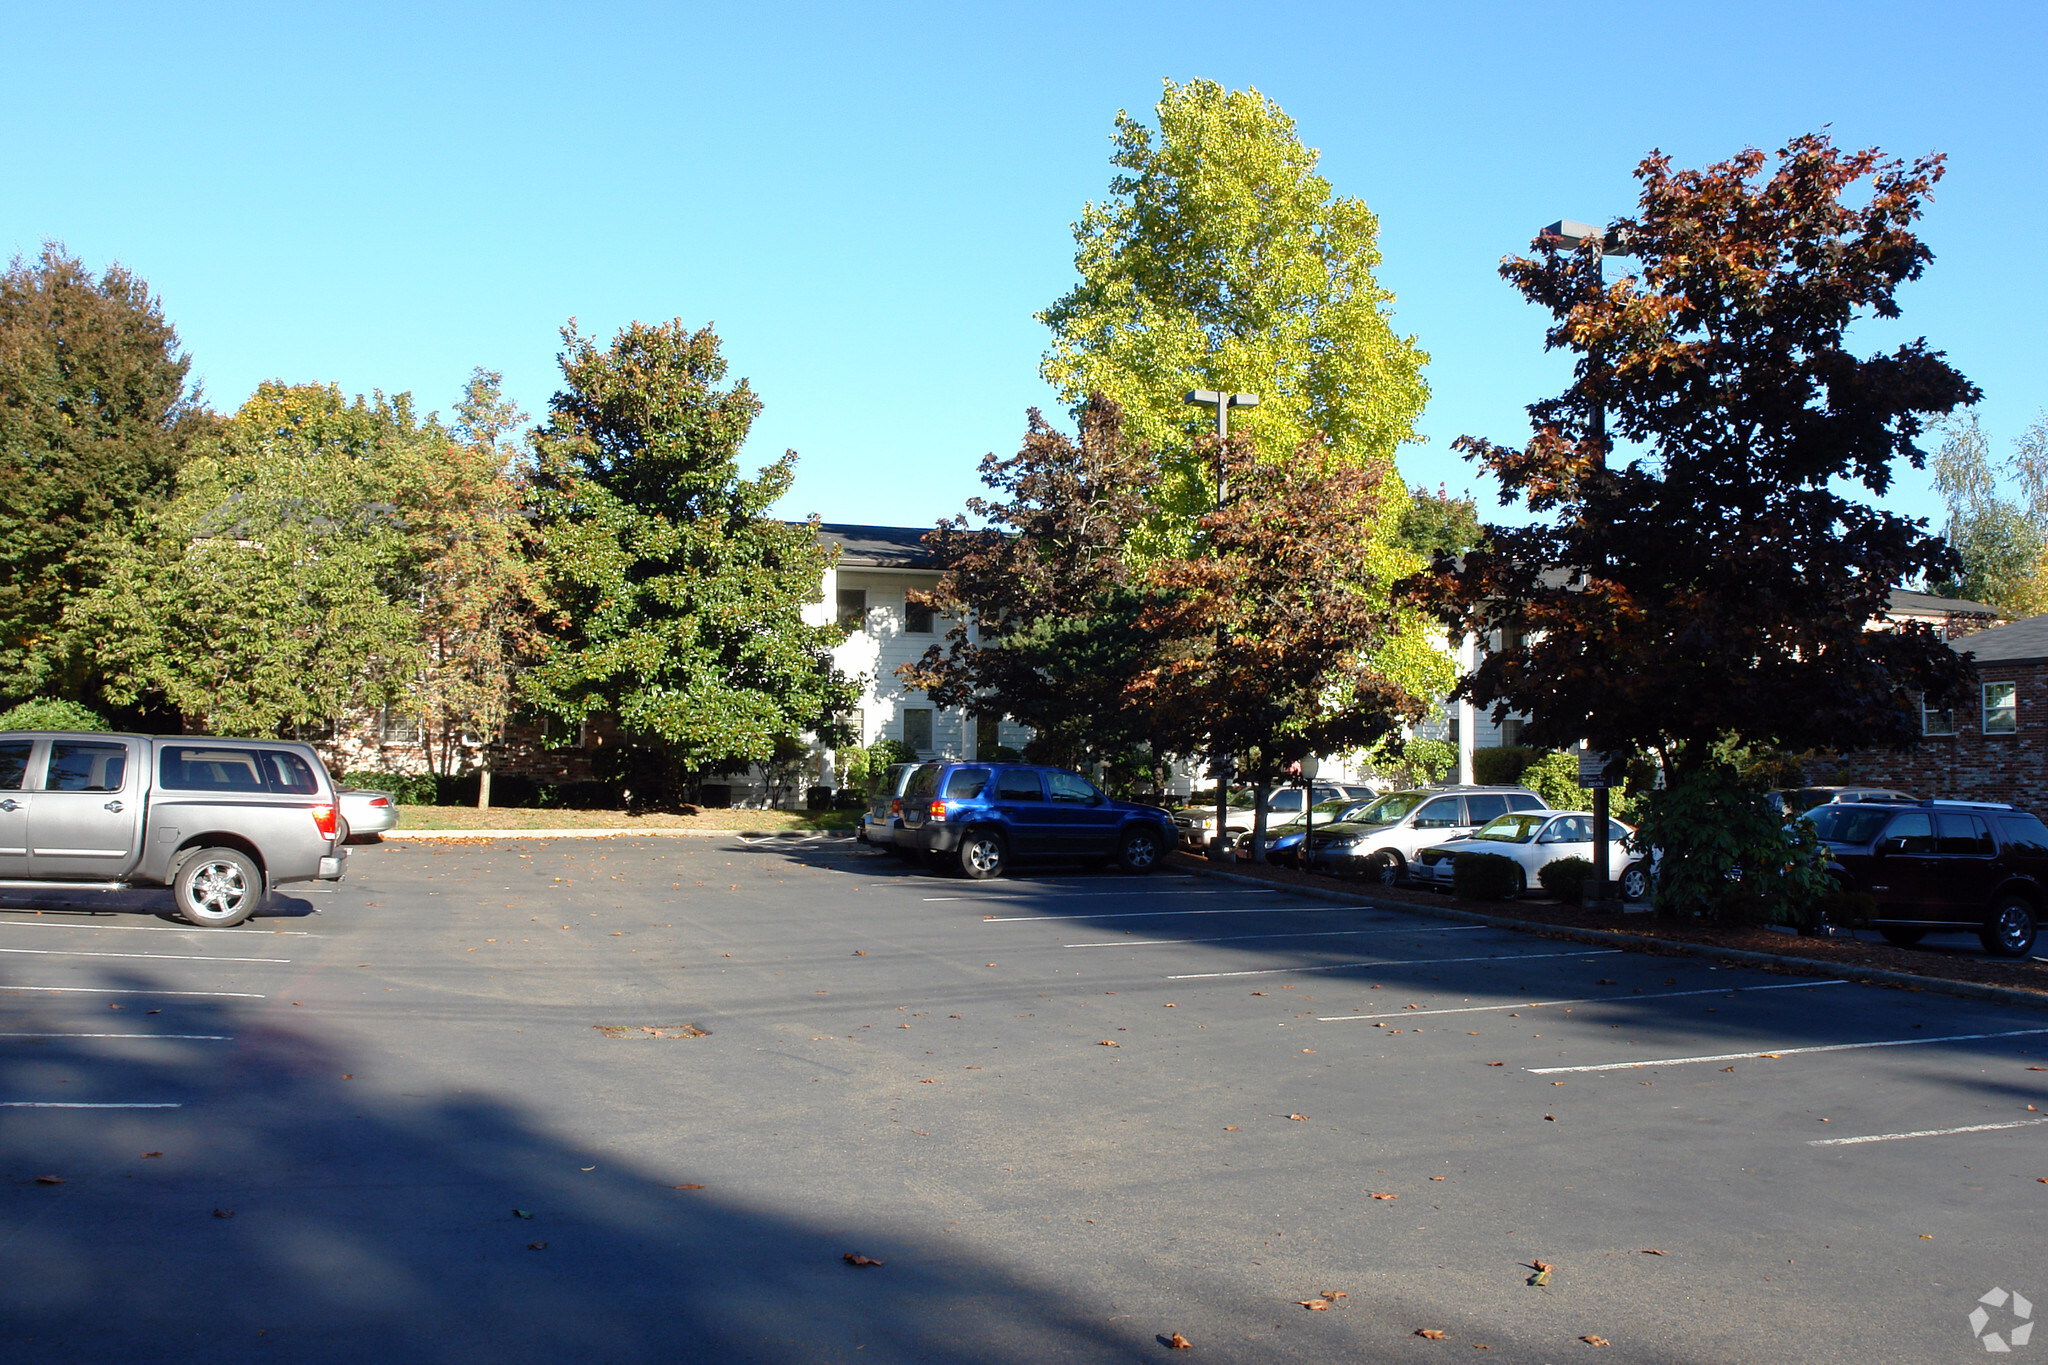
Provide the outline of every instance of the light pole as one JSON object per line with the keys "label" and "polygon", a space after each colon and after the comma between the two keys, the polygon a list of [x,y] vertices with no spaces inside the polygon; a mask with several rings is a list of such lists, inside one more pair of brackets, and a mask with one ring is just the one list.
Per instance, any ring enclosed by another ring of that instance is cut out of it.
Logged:
{"label": "light pole", "polygon": [[[1604,291],[1604,258],[1609,255],[1625,256],[1632,253],[1625,235],[1570,220],[1561,220],[1546,227],[1539,236],[1572,251],[1591,241],[1594,245],[1594,282]],[[1604,904],[1611,899],[1611,857],[1609,831],[1611,801],[1605,764],[1593,789],[1594,845],[1594,883],[1598,903]],[[1597,352],[1589,354],[1590,369],[1595,372],[1596,385],[1587,422],[1592,443],[1591,464],[1596,478],[1606,472],[1605,404],[1597,389],[1597,374],[1602,362]]]}
{"label": "light pole", "polygon": [[[1184,401],[1194,404],[1209,404],[1215,407],[1218,444],[1216,459],[1216,509],[1221,510],[1225,500],[1225,452],[1228,434],[1228,411],[1234,407],[1256,407],[1260,397],[1252,393],[1233,393],[1209,390],[1194,390],[1184,395]],[[1212,861],[1222,861],[1225,857],[1227,802],[1230,763],[1227,755],[1219,754],[1212,755],[1217,779],[1217,807],[1216,828],[1209,852]],[[1219,654],[1225,641],[1225,629],[1218,625]]]}

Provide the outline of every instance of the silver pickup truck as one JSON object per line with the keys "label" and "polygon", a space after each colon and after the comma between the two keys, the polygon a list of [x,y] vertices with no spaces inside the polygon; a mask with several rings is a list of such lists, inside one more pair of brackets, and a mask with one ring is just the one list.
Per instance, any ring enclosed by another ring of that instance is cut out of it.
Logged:
{"label": "silver pickup truck", "polygon": [[169,886],[181,916],[197,926],[228,927],[248,919],[273,886],[297,881],[341,879],[347,857],[332,782],[317,753],[306,745],[286,742],[98,733],[0,732],[0,893],[16,888]]}

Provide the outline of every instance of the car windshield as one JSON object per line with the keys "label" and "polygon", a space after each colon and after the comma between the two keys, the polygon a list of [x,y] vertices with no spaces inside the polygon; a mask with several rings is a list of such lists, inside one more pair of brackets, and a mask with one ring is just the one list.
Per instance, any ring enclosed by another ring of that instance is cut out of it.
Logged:
{"label": "car windshield", "polygon": [[1814,808],[1806,814],[1823,841],[1844,844],[1866,844],[1873,841],[1894,812],[1885,805],[1854,803],[1836,803]]}
{"label": "car windshield", "polygon": [[1349,817],[1353,821],[1364,823],[1392,823],[1400,820],[1418,807],[1434,793],[1428,792],[1399,792],[1388,794],[1379,798]]}
{"label": "car windshield", "polygon": [[1351,797],[1318,803],[1313,809],[1317,816],[1335,817],[1349,811],[1359,808],[1361,803]]}
{"label": "car windshield", "polygon": [[1472,839],[1514,843],[1526,843],[1533,839],[1549,817],[1547,813],[1511,813],[1496,818],[1488,823],[1473,835]]}

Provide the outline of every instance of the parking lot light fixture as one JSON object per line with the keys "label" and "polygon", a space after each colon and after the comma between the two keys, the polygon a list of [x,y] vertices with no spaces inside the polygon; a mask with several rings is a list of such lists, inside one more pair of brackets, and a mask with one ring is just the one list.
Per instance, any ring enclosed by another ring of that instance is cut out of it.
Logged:
{"label": "parking lot light fixture", "polygon": [[[1207,404],[1215,406],[1218,443],[1216,462],[1216,507],[1220,510],[1224,504],[1226,492],[1225,450],[1228,436],[1228,412],[1233,407],[1256,407],[1260,401],[1258,394],[1227,392],[1216,390],[1194,390],[1184,394],[1184,400],[1192,404]],[[1218,779],[1216,832],[1210,848],[1210,859],[1221,861],[1225,856],[1228,779]],[[1218,626],[1219,653],[1224,641],[1224,627]],[[1219,764],[1227,763],[1227,757],[1219,754],[1216,758]]]}

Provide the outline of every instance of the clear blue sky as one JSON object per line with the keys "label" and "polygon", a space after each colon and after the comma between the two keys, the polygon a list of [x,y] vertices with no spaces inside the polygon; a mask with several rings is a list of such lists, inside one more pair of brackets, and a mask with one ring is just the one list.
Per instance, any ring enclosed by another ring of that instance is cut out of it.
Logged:
{"label": "clear blue sky", "polygon": [[[604,337],[632,319],[715,322],[735,374],[749,377],[767,404],[748,449],[757,462],[793,446],[803,458],[786,513],[918,525],[960,509],[984,451],[1014,449],[1029,405],[1056,406],[1035,374],[1045,335],[1032,316],[1072,280],[1070,222],[1107,188],[1110,126],[1118,108],[1150,112],[1163,76],[1255,86],[1289,110],[1335,187],[1376,209],[1398,323],[1432,354],[1425,443],[1402,459],[1410,480],[1477,486],[1448,443],[1462,432],[1519,438],[1524,404],[1561,386],[1564,363],[1540,352],[1541,320],[1495,277],[1497,261],[1557,217],[1602,220],[1633,205],[1632,167],[1654,147],[1691,166],[1830,124],[1840,144],[1950,154],[1950,172],[1922,228],[1938,260],[1904,295],[1903,325],[1860,334],[1867,349],[1923,333],[1987,391],[1981,415],[2001,449],[2048,401],[2038,336],[2048,305],[2048,4],[2020,3],[1499,4],[1098,4],[956,5],[10,5],[9,132],[0,184],[0,251],[28,253],[55,237],[96,267],[119,259],[157,289],[217,407],[233,408],[265,377],[401,391],[445,412],[475,365],[504,370],[510,394],[537,413],[556,387],[557,330],[570,317]],[[1938,511],[1924,478],[1908,474],[1891,504],[1919,515]]]}

